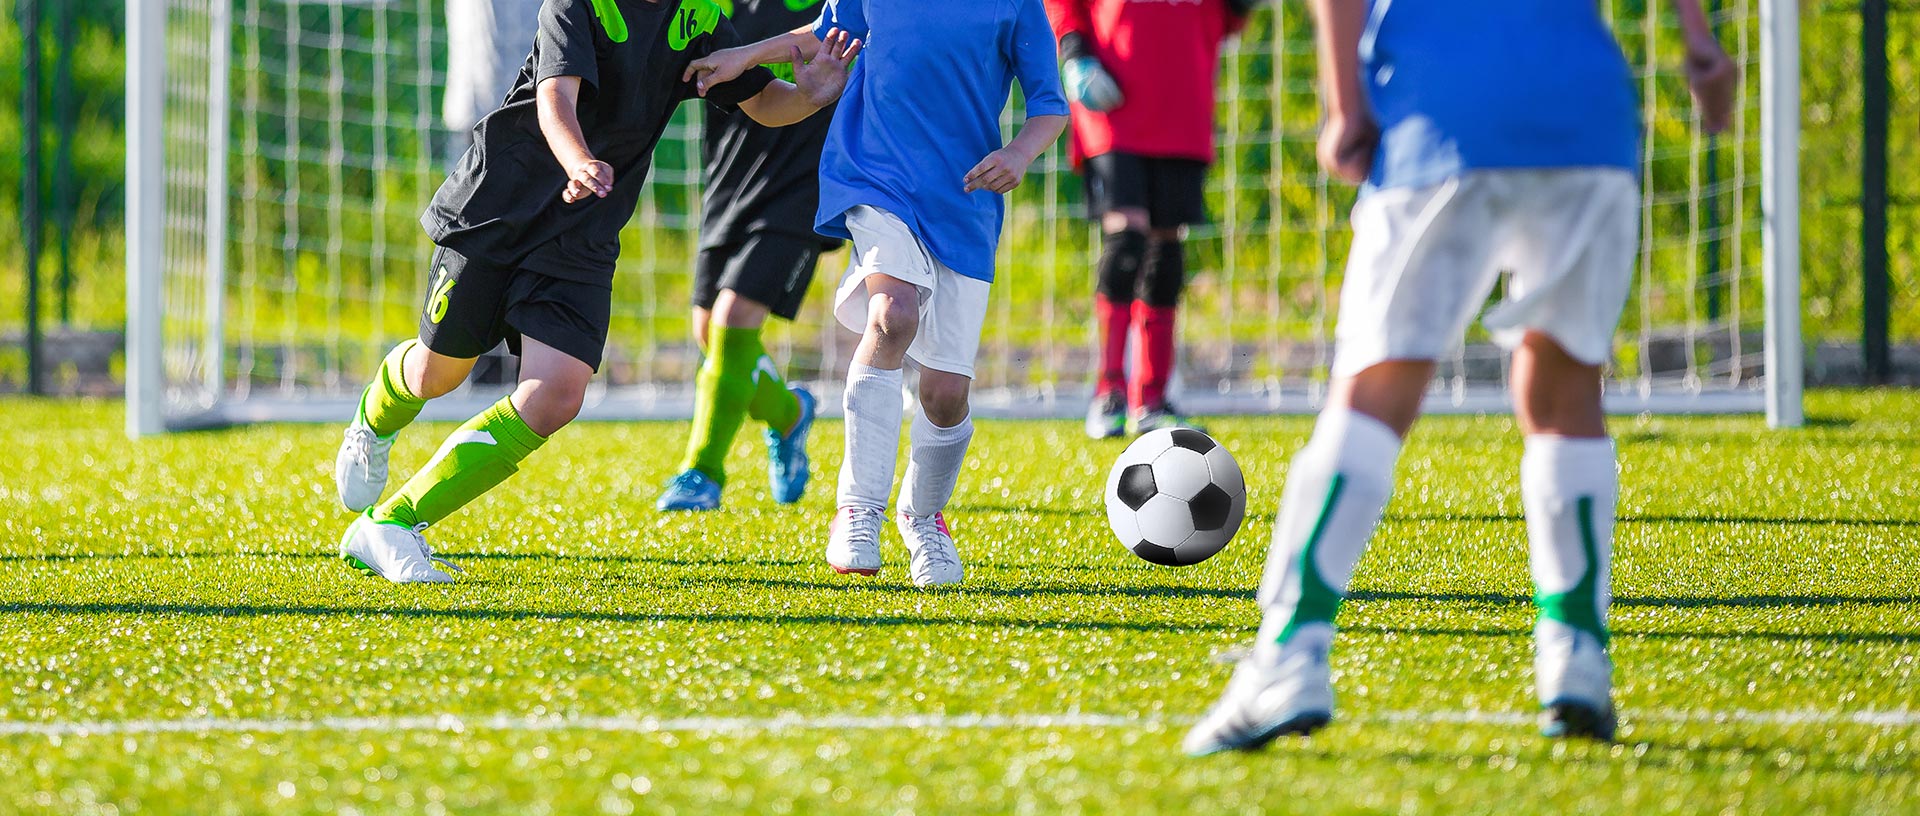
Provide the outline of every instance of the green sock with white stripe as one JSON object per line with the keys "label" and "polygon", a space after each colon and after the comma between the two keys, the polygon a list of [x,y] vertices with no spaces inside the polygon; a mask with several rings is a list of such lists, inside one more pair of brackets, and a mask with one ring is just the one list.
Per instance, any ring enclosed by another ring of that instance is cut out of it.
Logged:
{"label": "green sock with white stripe", "polygon": [[493,488],[518,471],[518,463],[547,441],[526,425],[507,396],[454,431],[426,466],[411,477],[394,495],[369,512],[374,520],[408,526],[436,523]]}
{"label": "green sock with white stripe", "polygon": [[1536,435],[1527,437],[1521,468],[1522,495],[1528,529],[1530,566],[1535,586],[1535,600],[1541,619],[1552,620],[1593,636],[1604,646],[1610,640],[1606,622],[1610,600],[1610,558],[1618,489],[1616,452],[1610,439]]}
{"label": "green sock with white stripe", "polygon": [[1282,645],[1306,626],[1332,627],[1355,567],[1381,517],[1392,488],[1394,469],[1401,441],[1389,427],[1371,417],[1341,409],[1329,409],[1321,414],[1312,438],[1291,463],[1258,600],[1265,611],[1258,643],[1263,649]]}

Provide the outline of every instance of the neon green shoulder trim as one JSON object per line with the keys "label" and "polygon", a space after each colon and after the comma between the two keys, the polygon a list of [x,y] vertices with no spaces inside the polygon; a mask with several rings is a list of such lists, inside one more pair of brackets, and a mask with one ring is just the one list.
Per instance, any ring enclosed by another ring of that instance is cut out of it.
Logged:
{"label": "neon green shoulder trim", "polygon": [[627,41],[629,33],[624,17],[617,5],[616,0],[590,0],[595,15],[607,32],[610,39],[615,43],[623,43]]}

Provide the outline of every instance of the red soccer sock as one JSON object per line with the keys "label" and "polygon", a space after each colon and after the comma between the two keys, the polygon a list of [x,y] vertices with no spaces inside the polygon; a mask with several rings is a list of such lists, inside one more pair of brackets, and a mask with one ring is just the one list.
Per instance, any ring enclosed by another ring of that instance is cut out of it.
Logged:
{"label": "red soccer sock", "polygon": [[1134,302],[1115,302],[1102,295],[1096,295],[1095,312],[1099,328],[1100,364],[1096,393],[1102,395],[1125,393],[1128,387],[1125,372],[1125,352],[1132,321],[1131,307],[1138,307]]}
{"label": "red soccer sock", "polygon": [[1174,364],[1175,318],[1176,306],[1152,307],[1143,301],[1135,301],[1133,307],[1135,330],[1138,334],[1133,382],[1129,397],[1130,406],[1134,411],[1163,404]]}

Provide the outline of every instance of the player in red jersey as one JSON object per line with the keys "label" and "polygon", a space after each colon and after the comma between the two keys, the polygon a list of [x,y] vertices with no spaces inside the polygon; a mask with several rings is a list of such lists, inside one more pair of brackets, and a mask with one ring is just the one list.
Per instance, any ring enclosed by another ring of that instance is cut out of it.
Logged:
{"label": "player in red jersey", "polygon": [[[1087,422],[1087,434],[1098,439],[1190,424],[1168,403],[1166,392],[1174,361],[1174,318],[1186,275],[1182,237],[1185,226],[1204,221],[1204,176],[1215,155],[1214,118],[1219,55],[1223,39],[1238,32],[1258,0],[1045,0],[1064,62],[1063,74],[1072,110],[1071,146],[1074,164],[1085,175],[1090,216],[1098,220],[1104,235],[1098,270],[1096,310],[1100,333],[1101,371]],[[1129,331],[1135,335],[1135,361],[1129,383],[1124,360]]]}

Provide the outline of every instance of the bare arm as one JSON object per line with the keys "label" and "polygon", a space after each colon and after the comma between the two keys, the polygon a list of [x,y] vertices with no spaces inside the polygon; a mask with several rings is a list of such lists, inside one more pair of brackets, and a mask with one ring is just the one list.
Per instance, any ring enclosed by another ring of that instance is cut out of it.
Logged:
{"label": "bare arm", "polygon": [[852,39],[844,32],[833,32],[811,60],[804,58],[799,47],[790,48],[789,57],[795,66],[795,84],[776,79],[753,97],[741,103],[740,108],[758,123],[772,127],[781,127],[801,121],[838,99],[843,91],[851,63],[863,47],[860,41]]}
{"label": "bare arm", "polygon": [[1704,129],[1711,134],[1721,132],[1731,124],[1739,82],[1739,68],[1725,53],[1719,44],[1699,0],[1673,0],[1673,5],[1681,21],[1686,47],[1686,71]]}
{"label": "bare arm", "polygon": [[1366,3],[1362,0],[1311,0],[1318,23],[1316,33],[1321,91],[1327,117],[1318,144],[1318,157],[1321,165],[1331,176],[1356,185],[1367,177],[1378,138],[1378,128],[1367,107],[1365,90],[1360,76],[1358,48],[1366,17]]}
{"label": "bare arm", "polygon": [[612,190],[614,175],[611,165],[595,159],[588,147],[578,119],[577,109],[581,78],[572,76],[559,76],[542,81],[537,90],[537,108],[539,125],[551,151],[560,165],[568,173],[569,182],[561,197],[569,205],[591,196],[605,198]]}
{"label": "bare arm", "polygon": [[798,52],[798,65],[813,59],[822,43],[810,25],[754,43],[718,51],[691,63],[683,74],[683,81],[695,82],[698,92],[703,96],[710,87],[735,79],[752,66],[784,63],[796,60],[794,54]]}
{"label": "bare arm", "polygon": [[1068,125],[1069,117],[1060,115],[1029,116],[1014,138],[1004,147],[991,153],[963,177],[964,190],[969,193],[983,189],[1002,194],[1008,193],[1020,184],[1032,163],[1056,141]]}

